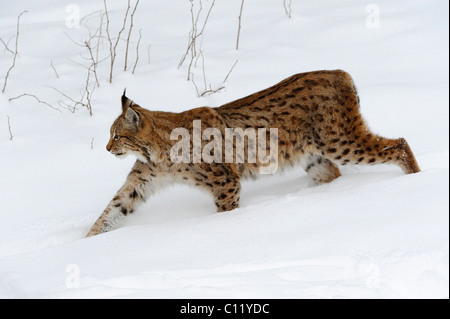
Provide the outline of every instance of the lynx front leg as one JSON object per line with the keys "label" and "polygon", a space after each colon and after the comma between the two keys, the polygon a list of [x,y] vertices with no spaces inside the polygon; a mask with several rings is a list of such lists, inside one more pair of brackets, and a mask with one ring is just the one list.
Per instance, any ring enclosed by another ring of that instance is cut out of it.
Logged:
{"label": "lynx front leg", "polygon": [[152,164],[145,164],[138,160],[133,167],[127,178],[126,182],[117,193],[104,211],[92,227],[87,235],[89,237],[111,230],[127,215],[133,213],[139,204],[145,201],[154,190],[157,180],[160,175],[156,170],[156,168],[149,166]]}
{"label": "lynx front leg", "polygon": [[227,176],[220,182],[219,186],[217,181],[212,191],[217,209],[218,212],[223,212],[232,210],[239,207],[240,193],[240,184],[239,179]]}

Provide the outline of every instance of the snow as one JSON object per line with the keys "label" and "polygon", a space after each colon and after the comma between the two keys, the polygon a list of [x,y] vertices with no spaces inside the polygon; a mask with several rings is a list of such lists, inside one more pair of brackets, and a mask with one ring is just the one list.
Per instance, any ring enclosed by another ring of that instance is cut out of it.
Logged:
{"label": "snow", "polygon": [[[0,94],[1,197],[0,216],[0,298],[449,298],[449,186],[448,1],[376,1],[379,11],[379,28],[368,27],[367,1],[292,1],[292,19],[286,16],[281,1],[246,1],[244,5],[239,51],[235,47],[240,1],[216,1],[205,30],[202,46],[207,84],[215,88],[225,86],[220,92],[199,98],[192,83],[187,81],[187,63],[177,70],[177,65],[186,48],[190,26],[189,1],[175,5],[162,1],[141,1],[135,16],[129,64],[134,64],[137,32],[142,27],[139,62],[134,75],[123,71],[124,41],[120,43],[113,83],[107,83],[109,60],[99,64],[100,87],[93,94],[93,117],[82,106],[73,113],[57,105],[63,98],[52,86],[77,100],[85,83],[86,70],[75,62],[88,66],[85,50],[70,41],[82,41],[87,38],[86,20],[93,33],[100,22],[98,12],[82,20],[80,28],[67,28],[67,3],[47,0],[38,2],[16,1],[2,4],[0,12],[0,37],[7,42],[16,32],[17,15],[24,10],[20,23],[19,54],[4,94]],[[218,106],[274,84],[292,74],[308,71],[339,68],[351,73],[359,90],[363,115],[373,131],[387,137],[403,137],[407,139],[422,169],[420,174],[404,175],[399,168],[391,166],[347,166],[340,168],[343,176],[329,184],[316,186],[299,167],[279,175],[242,183],[241,208],[218,215],[210,196],[197,189],[177,184],[163,190],[150,199],[117,230],[87,239],[86,233],[122,184],[133,163],[133,159],[118,160],[105,150],[111,124],[120,112],[120,96],[125,86],[128,96],[141,105],[152,110],[180,111],[203,105]],[[83,17],[104,8],[102,1],[73,0]],[[107,1],[112,21],[121,21],[125,8],[124,1]],[[12,55],[0,46],[0,74],[5,74],[12,62]],[[8,101],[23,93],[33,94],[61,110],[54,110],[28,96]],[[197,86],[203,87],[201,60],[193,70]],[[236,65],[226,83],[221,83],[237,59]],[[204,2],[201,21],[211,2]],[[100,56],[106,57],[109,49],[105,43]],[[120,25],[111,23],[112,33],[117,33]],[[14,137],[10,141],[7,117]],[[50,62],[60,75],[57,79]],[[14,38],[8,48],[14,49]]]}

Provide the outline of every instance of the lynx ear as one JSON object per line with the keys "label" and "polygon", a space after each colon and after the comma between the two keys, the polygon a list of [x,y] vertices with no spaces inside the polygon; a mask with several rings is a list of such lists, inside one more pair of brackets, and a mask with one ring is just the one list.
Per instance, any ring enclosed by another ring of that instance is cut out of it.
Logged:
{"label": "lynx ear", "polygon": [[130,106],[131,106],[133,102],[128,98],[126,97],[125,92],[126,94],[126,90],[125,88],[123,94],[121,98],[122,108],[123,113],[125,114],[125,113]]}
{"label": "lynx ear", "polygon": [[130,107],[128,107],[125,111],[125,118],[129,123],[134,125],[137,128],[140,121],[140,117],[139,113],[134,110]]}

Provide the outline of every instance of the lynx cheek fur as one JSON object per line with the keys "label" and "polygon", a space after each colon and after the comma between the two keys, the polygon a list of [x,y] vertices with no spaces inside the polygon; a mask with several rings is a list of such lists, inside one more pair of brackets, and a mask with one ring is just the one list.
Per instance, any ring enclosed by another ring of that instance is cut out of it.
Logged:
{"label": "lynx cheek fur", "polygon": [[[201,187],[211,193],[219,212],[231,210],[239,206],[241,178],[256,177],[262,162],[212,162],[184,163],[171,161],[170,152],[176,142],[169,137],[175,128],[183,128],[193,134],[193,120],[201,120],[202,128],[215,128],[224,133],[227,128],[255,129],[262,128],[278,128],[278,147],[277,160],[280,168],[299,163],[317,184],[330,182],[341,175],[337,165],[390,163],[396,164],[407,174],[419,172],[419,167],[412,152],[405,139],[387,139],[370,132],[359,112],[359,99],[356,88],[349,74],[340,70],[302,73],[292,76],[269,88],[216,108],[202,107],[179,113],[148,111],[122,95],[122,113],[115,121],[111,128],[111,136],[106,149],[118,157],[133,154],[138,158],[124,184],[92,227],[87,236],[93,236],[113,229],[122,218],[134,212],[137,206],[165,184],[178,181]],[[202,140],[202,147],[207,142]],[[245,152],[250,152],[245,145]]]}

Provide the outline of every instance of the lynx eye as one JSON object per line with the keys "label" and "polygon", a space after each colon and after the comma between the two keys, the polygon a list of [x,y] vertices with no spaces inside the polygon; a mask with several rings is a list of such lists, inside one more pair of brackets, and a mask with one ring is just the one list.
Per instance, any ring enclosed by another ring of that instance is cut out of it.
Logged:
{"label": "lynx eye", "polygon": [[120,139],[120,136],[116,135],[114,137],[115,141],[116,140]]}

